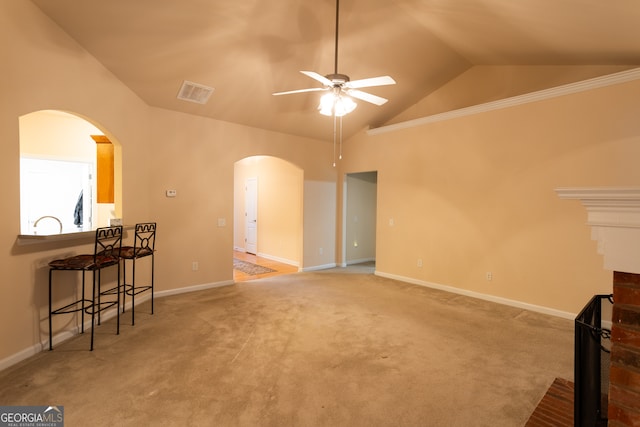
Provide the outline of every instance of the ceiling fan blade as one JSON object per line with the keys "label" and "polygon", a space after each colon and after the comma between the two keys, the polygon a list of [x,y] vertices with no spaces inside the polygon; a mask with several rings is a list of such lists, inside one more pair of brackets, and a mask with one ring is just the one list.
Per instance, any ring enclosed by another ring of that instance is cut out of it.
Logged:
{"label": "ceiling fan blade", "polygon": [[325,77],[315,72],[311,71],[299,71],[302,73],[322,83],[323,85],[328,86],[333,86],[333,82]]}
{"label": "ceiling fan blade", "polygon": [[352,89],[348,89],[344,92],[353,97],[364,101],[372,103],[379,106],[382,105],[388,101],[387,99],[371,94],[357,90]]}
{"label": "ceiling fan blade", "polygon": [[395,80],[389,76],[382,76],[378,77],[357,80],[351,81],[346,83],[345,86],[351,88],[359,88],[379,86],[389,85],[396,84]]}
{"label": "ceiling fan blade", "polygon": [[327,88],[307,88],[309,89],[290,90],[292,91],[278,92],[271,94],[277,96],[280,95],[284,95],[291,94],[308,92],[323,91],[327,90]]}

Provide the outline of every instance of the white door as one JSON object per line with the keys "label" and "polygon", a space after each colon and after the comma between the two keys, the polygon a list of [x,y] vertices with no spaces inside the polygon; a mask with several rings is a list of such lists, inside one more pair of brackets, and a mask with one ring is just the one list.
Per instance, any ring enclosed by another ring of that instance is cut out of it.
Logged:
{"label": "white door", "polygon": [[257,207],[258,187],[257,178],[247,178],[245,185],[245,252],[252,254],[257,254]]}

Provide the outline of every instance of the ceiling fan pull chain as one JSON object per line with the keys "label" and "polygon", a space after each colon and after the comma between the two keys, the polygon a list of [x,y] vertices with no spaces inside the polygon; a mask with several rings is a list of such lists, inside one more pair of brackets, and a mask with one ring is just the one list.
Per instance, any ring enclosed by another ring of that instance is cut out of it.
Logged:
{"label": "ceiling fan pull chain", "polygon": [[334,112],[333,117],[333,164],[334,169],[336,166],[336,116]]}
{"label": "ceiling fan pull chain", "polygon": [[340,116],[340,130],[339,145],[340,143],[339,150],[339,155],[338,159],[341,160],[342,160],[342,148],[343,136],[342,131],[343,127],[342,126],[343,120],[343,116]]}

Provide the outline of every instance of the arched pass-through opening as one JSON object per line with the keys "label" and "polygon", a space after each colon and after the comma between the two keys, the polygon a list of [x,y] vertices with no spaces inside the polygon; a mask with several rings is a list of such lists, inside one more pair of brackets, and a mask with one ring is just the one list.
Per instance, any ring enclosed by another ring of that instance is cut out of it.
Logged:
{"label": "arched pass-through opening", "polygon": [[112,218],[121,218],[121,150],[116,141],[110,140],[98,126],[76,115],[56,110],[43,110],[30,113],[20,117],[20,235],[71,233],[90,230],[107,225]]}

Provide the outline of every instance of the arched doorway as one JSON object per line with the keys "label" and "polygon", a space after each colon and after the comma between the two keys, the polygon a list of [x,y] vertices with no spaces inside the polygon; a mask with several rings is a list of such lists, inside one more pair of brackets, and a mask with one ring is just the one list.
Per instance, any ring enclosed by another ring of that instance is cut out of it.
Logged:
{"label": "arched doorway", "polygon": [[283,264],[289,267],[286,272],[297,271],[302,262],[303,210],[303,170],[289,162],[273,156],[252,156],[236,162],[234,166],[234,252],[241,254],[249,253],[253,256]]}

